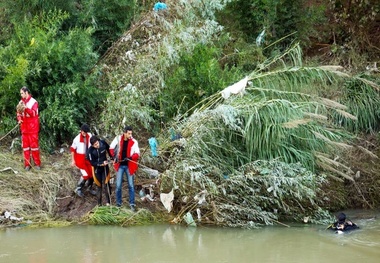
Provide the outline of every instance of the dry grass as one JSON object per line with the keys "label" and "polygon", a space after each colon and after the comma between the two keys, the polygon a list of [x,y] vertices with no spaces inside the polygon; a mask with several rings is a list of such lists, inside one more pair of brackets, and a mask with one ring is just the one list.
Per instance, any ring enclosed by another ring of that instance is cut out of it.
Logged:
{"label": "dry grass", "polygon": [[[13,154],[5,148],[1,148],[0,153],[0,158],[2,161],[0,167],[0,183],[2,186],[0,189],[0,206],[1,212],[10,211],[14,216],[23,217],[27,220],[34,222],[48,222],[54,218],[57,197],[62,193],[70,191],[74,187],[75,181],[74,177],[68,174],[70,162],[67,159],[68,154],[59,156],[58,161],[50,161],[52,156],[47,156],[42,153],[42,170],[31,169],[30,171],[24,171],[22,153],[20,152]],[[50,158],[47,161],[46,157]]]}

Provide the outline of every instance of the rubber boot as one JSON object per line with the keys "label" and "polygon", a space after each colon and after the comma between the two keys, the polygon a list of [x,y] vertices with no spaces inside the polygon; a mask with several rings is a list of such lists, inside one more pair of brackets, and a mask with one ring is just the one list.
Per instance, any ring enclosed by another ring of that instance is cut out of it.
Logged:
{"label": "rubber boot", "polygon": [[105,192],[106,192],[105,194],[108,206],[110,203],[110,198],[111,188],[109,183],[106,183],[105,186]]}
{"label": "rubber boot", "polygon": [[96,192],[98,202],[98,206],[101,206],[102,204],[102,186],[98,186],[97,189],[97,194]]}
{"label": "rubber boot", "polygon": [[93,184],[94,180],[95,179],[91,178],[87,180],[87,192],[88,190],[91,194],[92,195],[96,196],[97,195],[97,191],[93,189]]}
{"label": "rubber boot", "polygon": [[84,197],[84,195],[82,191],[82,187],[83,188],[85,184],[85,179],[84,181],[83,177],[81,177],[78,182],[76,189],[73,191],[80,197]]}

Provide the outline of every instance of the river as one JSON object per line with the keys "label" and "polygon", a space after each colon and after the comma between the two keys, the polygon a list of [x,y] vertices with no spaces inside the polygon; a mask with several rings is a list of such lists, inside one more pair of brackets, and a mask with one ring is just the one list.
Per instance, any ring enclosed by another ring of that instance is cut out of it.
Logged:
{"label": "river", "polygon": [[349,233],[337,234],[325,229],[325,226],[311,225],[272,226],[253,230],[207,227],[191,227],[171,225],[159,225],[126,227],[110,226],[73,226],[58,228],[25,228],[19,227],[0,230],[0,262],[7,262],[17,263],[21,262],[88,263],[119,262],[127,263],[144,262],[166,263],[173,262],[189,263],[198,262],[230,262],[234,263],[253,262],[268,263],[272,262],[291,263],[312,263],[316,262],[331,263],[341,262],[348,263],[380,263],[380,227],[379,212],[367,212],[361,214],[357,212],[355,221],[361,228]]}

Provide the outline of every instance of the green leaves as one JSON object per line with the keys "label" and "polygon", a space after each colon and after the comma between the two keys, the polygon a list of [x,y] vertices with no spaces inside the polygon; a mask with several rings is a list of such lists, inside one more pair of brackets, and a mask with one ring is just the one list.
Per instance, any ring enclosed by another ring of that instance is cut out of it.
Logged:
{"label": "green leaves", "polygon": [[140,225],[145,225],[151,223],[156,223],[161,221],[155,217],[149,210],[144,209],[140,209],[135,213],[128,209],[124,208],[119,208],[112,206],[96,206],[86,217],[89,223],[99,225],[119,225],[123,226]]}
{"label": "green leaves", "polygon": [[[357,86],[376,89],[376,85],[368,81],[353,78],[348,74],[340,72],[338,67],[302,67],[300,47],[296,45],[290,48],[282,54],[266,61],[248,76],[250,83],[243,92],[223,100],[220,94],[215,94],[202,101],[201,107],[194,108],[194,113],[178,123],[183,138],[174,157],[174,164],[164,173],[162,184],[169,190],[171,181],[174,187],[181,182],[189,183],[191,187],[179,187],[180,196],[191,196],[203,188],[211,193],[208,201],[213,205],[208,207],[217,224],[238,227],[256,227],[262,224],[272,224],[279,219],[287,219],[300,221],[307,217],[314,223],[324,223],[332,218],[319,205],[317,196],[325,179],[324,175],[311,173],[323,170],[325,174],[337,180],[347,179],[353,181],[353,173],[351,168],[344,164],[345,159],[342,152],[352,146],[345,144],[351,137],[346,130],[335,129],[338,125],[331,116],[337,116],[348,123],[355,118],[347,112],[348,107],[338,102],[319,96],[328,93],[323,87],[341,89],[341,81],[357,79]],[[181,215],[191,209],[191,203],[182,208]],[[336,161],[333,156],[342,157]]]}
{"label": "green leaves", "polygon": [[94,28],[94,32],[93,36],[94,42],[94,49],[100,54],[104,54],[114,41],[118,39],[129,26],[134,16],[137,6],[136,0],[109,0],[107,1],[97,0],[82,2],[82,7],[84,11],[79,14],[78,22],[81,26]]}
{"label": "green leaves", "polygon": [[291,1],[277,0],[237,0],[228,4],[226,9],[222,11],[221,20],[221,24],[225,25],[234,35],[243,35],[248,41],[252,43],[263,29],[266,29],[266,39],[268,44],[273,41],[295,32],[297,34],[287,39],[282,44],[288,45],[296,38],[302,41],[302,46],[311,37],[315,38],[318,33],[315,32],[316,25],[326,20],[323,12],[325,8],[322,3],[318,5],[308,4],[300,0]]}
{"label": "green leaves", "polygon": [[367,133],[374,133],[380,129],[380,85],[374,82],[373,83],[369,77],[364,78],[356,77],[356,78],[345,81],[342,86],[340,92],[339,101],[347,105],[348,111],[358,118],[356,119],[346,118],[340,114],[334,114],[334,118],[336,123],[349,130],[356,133],[366,132]]}
{"label": "green leaves", "polygon": [[62,142],[70,140],[77,133],[81,123],[85,122],[91,118],[101,106],[100,103],[104,96],[104,92],[96,88],[90,80],[89,78],[87,82],[85,82],[76,79],[76,81],[69,84],[57,84],[54,86],[44,88],[43,93],[47,107],[41,112],[40,116],[42,124],[43,137],[50,142],[50,145],[54,145],[58,142]]}
{"label": "green leaves", "polygon": [[[81,123],[87,121],[90,117],[87,113],[96,109],[101,98],[100,93],[96,88],[96,78],[86,75],[97,60],[97,55],[92,50],[91,29],[73,28],[67,32],[62,31],[62,25],[69,15],[61,11],[48,11],[30,20],[26,19],[15,24],[15,34],[9,41],[9,45],[0,49],[0,84],[1,118],[14,116],[14,107],[19,98],[19,89],[24,85],[29,87],[33,96],[38,101],[41,119],[41,128],[43,132],[43,146],[50,147],[62,142],[73,135]],[[6,126],[0,129],[7,129]]]}
{"label": "green leaves", "polygon": [[220,90],[232,79],[236,78],[234,70],[224,70],[216,59],[220,51],[215,47],[198,44],[192,53],[183,52],[178,65],[173,65],[170,74],[168,74],[165,80],[165,87],[160,94],[160,107],[163,112],[166,120],[185,113],[199,102]]}

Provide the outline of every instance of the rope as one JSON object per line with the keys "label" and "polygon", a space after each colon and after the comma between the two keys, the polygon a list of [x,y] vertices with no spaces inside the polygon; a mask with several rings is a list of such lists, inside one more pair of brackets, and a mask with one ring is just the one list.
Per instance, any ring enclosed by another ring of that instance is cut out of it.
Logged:
{"label": "rope", "polygon": [[136,161],[134,161],[130,159],[125,159],[122,161],[126,161],[135,163],[139,165],[140,166],[142,166],[146,168],[154,170],[152,168],[142,164]]}
{"label": "rope", "polygon": [[[119,214],[120,212],[120,208],[117,208],[117,212],[115,213],[113,213],[112,208],[110,186],[110,179],[107,184],[106,182],[105,185],[105,186],[107,189],[109,197],[109,202],[110,200],[109,206],[111,215],[115,216]],[[106,170],[105,168],[104,171],[105,175],[104,182],[105,182],[107,177]],[[109,169],[109,174],[111,171],[111,169]],[[102,192],[101,194],[103,194]],[[108,167],[108,164],[107,165]],[[116,192],[116,189],[115,190]]]}
{"label": "rope", "polygon": [[0,137],[0,142],[2,140],[12,132],[20,125],[18,124],[13,128],[6,134],[1,138]]}
{"label": "rope", "polygon": [[[0,141],[1,141],[12,132],[19,126],[19,122],[18,124],[15,125],[17,126],[15,126],[6,134],[1,138],[0,137]],[[31,164],[30,160],[26,160],[26,161],[28,164],[28,166],[31,166]]]}

